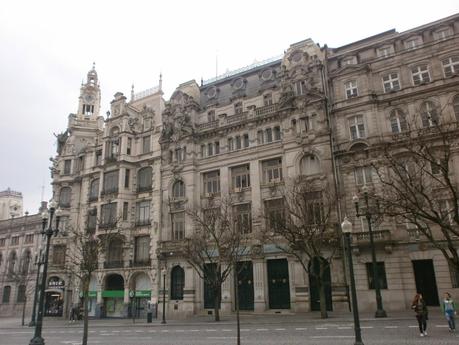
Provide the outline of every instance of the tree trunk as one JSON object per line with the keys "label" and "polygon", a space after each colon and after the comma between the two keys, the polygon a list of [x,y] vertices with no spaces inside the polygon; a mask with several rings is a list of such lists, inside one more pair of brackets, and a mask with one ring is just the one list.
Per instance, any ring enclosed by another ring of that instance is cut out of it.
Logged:
{"label": "tree trunk", "polygon": [[27,296],[25,296],[25,299],[23,303],[22,314],[22,326],[26,325],[25,324],[25,313],[27,300]]}
{"label": "tree trunk", "polygon": [[324,274],[325,270],[324,263],[322,259],[319,259],[319,275],[318,284],[319,292],[320,306],[321,318],[323,319],[328,318],[327,308],[326,301],[326,294],[324,280]]}
{"label": "tree trunk", "polygon": [[89,279],[85,279],[83,283],[83,332],[82,345],[87,345],[88,343],[88,318],[89,318],[88,314],[89,314],[88,308],[89,288]]}
{"label": "tree trunk", "polygon": [[215,320],[216,322],[220,321],[220,315],[219,311],[220,307],[220,288],[218,288],[214,290],[215,295],[214,300],[214,312]]}

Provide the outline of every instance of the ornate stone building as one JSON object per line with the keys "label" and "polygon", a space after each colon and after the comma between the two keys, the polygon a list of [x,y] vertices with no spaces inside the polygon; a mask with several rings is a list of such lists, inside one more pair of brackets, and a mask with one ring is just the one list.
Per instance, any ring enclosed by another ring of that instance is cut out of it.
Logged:
{"label": "ornate stone building", "polygon": [[[160,269],[166,267],[166,299],[168,316],[177,318],[205,312],[213,308],[208,288],[181,255],[181,245],[194,229],[185,209],[200,207],[208,198],[230,197],[238,214],[250,225],[247,235],[255,249],[246,258],[245,272],[238,278],[241,309],[263,311],[287,310],[300,311],[318,310],[318,292],[313,278],[307,275],[296,260],[279,250],[276,245],[260,242],[260,234],[266,225],[262,213],[279,208],[280,195],[276,186],[287,184],[296,177],[318,178],[337,191],[336,224],[340,223],[345,213],[352,218],[355,213],[352,197],[364,185],[371,186],[376,177],[369,166],[378,156],[372,148],[404,128],[404,117],[436,104],[455,122],[459,117],[458,75],[459,67],[459,17],[457,15],[401,33],[392,30],[337,48],[320,47],[309,39],[291,45],[281,57],[265,61],[199,84],[193,80],[179,85],[168,101],[162,99],[161,80],[158,87],[138,94],[132,93],[129,101],[122,93],[116,93],[105,119],[100,116],[100,92],[96,70],[90,70],[86,84],[82,85],[78,113],[69,115],[68,131],[58,136],[58,154],[52,167],[54,195],[63,209],[69,229],[78,229],[100,235],[116,227],[120,235],[109,243],[90,285],[91,316],[125,316],[129,314],[129,291],[135,292],[136,313],[141,316],[149,302],[156,304],[161,301]],[[433,291],[445,289],[455,291],[443,257],[412,231],[403,231],[399,224],[387,221],[375,228],[377,252],[386,310],[400,310],[408,306],[414,292],[420,285]],[[354,247],[357,288],[362,310],[373,311],[375,299],[369,272],[368,231],[359,219],[354,219]],[[326,278],[328,304],[332,310],[347,310],[346,278],[341,257],[336,257]],[[223,285],[221,310],[229,313],[234,307],[233,276]],[[77,303],[79,284],[68,272],[61,279],[66,279],[68,299]],[[63,237],[52,240],[54,251],[68,244]],[[459,170],[457,158],[454,158],[453,172]],[[431,275],[421,277],[419,272],[427,272]]]}
{"label": "ornate stone building", "polygon": [[23,202],[22,193],[12,190],[9,188],[3,191],[0,191],[0,220],[18,217],[23,215]]}
{"label": "ornate stone building", "polygon": [[[42,236],[40,234],[42,227],[42,220],[40,212],[29,216],[26,211],[26,215],[5,220],[0,221],[0,316],[21,316],[25,307],[25,312],[26,318],[31,314],[37,272],[35,263],[40,249]],[[40,209],[47,206],[45,202]],[[52,291],[47,288],[47,292]],[[26,319],[26,322],[31,321]]]}

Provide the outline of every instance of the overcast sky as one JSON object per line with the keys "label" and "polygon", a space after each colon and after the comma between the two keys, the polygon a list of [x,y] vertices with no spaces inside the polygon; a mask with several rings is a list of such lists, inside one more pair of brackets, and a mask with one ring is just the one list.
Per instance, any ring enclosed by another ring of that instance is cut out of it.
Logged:
{"label": "overcast sky", "polygon": [[219,73],[234,69],[281,54],[290,44],[308,38],[331,47],[336,47],[394,28],[400,32],[459,12],[459,0],[419,1],[342,1],[256,1],[250,0],[214,1],[133,1],[82,1],[15,0],[3,2],[0,13],[0,96],[2,108],[0,112],[0,191],[9,187],[23,193],[25,210],[33,213],[37,212],[44,184],[44,200],[51,198],[49,157],[54,156],[56,148],[54,134],[65,130],[68,114],[77,111],[80,84],[95,60],[102,91],[102,103],[101,114],[105,114],[114,93],[120,91],[129,96],[132,83],[136,92],[158,85],[158,75],[163,72],[163,88],[167,99],[178,84],[193,79],[207,79],[215,76],[217,55]]}

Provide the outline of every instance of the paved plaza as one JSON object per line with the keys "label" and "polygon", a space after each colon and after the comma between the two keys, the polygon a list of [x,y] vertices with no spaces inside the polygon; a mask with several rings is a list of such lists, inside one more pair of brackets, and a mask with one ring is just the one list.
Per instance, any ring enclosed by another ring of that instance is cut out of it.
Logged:
{"label": "paved plaza", "polygon": [[[236,330],[234,317],[227,318],[217,323],[206,317],[197,317],[190,320],[180,321],[172,320],[163,326],[156,320],[150,324],[137,320],[135,324],[126,319],[100,320],[91,320],[89,344],[124,345],[216,345],[236,344]],[[326,320],[320,320],[316,314],[300,314],[298,315],[243,315],[241,321],[241,344],[246,345],[270,344],[281,345],[349,345],[354,344],[354,334],[351,314],[332,316]],[[362,315],[362,334],[364,345],[403,345],[416,344],[455,345],[459,344],[459,333],[450,333],[443,318],[436,311],[429,320],[427,337],[420,337],[414,317],[409,313],[395,314],[386,319],[374,319],[369,315]],[[44,336],[47,345],[81,345],[82,324],[50,319],[45,321]],[[20,319],[0,319],[0,345],[27,345],[33,334],[33,328],[19,327]]]}

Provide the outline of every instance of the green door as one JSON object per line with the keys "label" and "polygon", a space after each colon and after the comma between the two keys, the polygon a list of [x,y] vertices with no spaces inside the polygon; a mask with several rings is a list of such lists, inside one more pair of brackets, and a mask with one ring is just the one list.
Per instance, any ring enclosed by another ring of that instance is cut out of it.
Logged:
{"label": "green door", "polygon": [[237,267],[238,277],[237,281],[238,285],[238,294],[239,310],[254,310],[254,298],[253,275],[253,266],[251,261],[247,261],[243,262],[238,262]]}
{"label": "green door", "polygon": [[[309,275],[310,293],[311,311],[320,311],[320,293],[318,285],[318,280],[320,269],[319,264],[319,260],[323,260],[326,265],[325,259],[316,257],[309,263],[309,269],[310,273]],[[328,311],[332,311],[332,301],[331,280],[330,267],[328,264],[323,274],[323,283],[325,286],[325,290],[326,308]]]}
{"label": "green door", "polygon": [[269,309],[290,309],[290,291],[289,284],[288,263],[286,259],[276,259],[267,261],[268,273]]}

